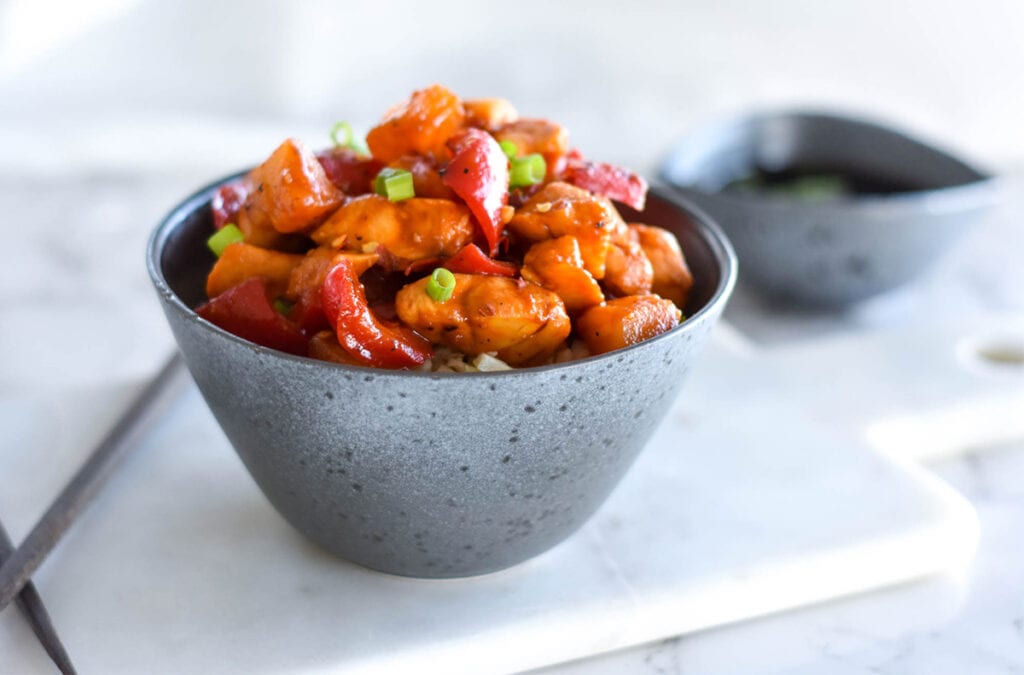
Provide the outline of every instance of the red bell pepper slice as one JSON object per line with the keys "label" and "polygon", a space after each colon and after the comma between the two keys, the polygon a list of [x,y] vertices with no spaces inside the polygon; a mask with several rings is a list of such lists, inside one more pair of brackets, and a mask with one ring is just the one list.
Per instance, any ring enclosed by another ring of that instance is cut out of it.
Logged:
{"label": "red bell pepper slice", "polygon": [[211,202],[211,207],[213,215],[215,228],[219,230],[226,224],[237,220],[238,213],[243,205],[248,194],[248,186],[244,180],[239,180],[221,186],[214,195]]}
{"label": "red bell pepper slice", "polygon": [[449,140],[448,145],[454,156],[444,171],[443,182],[450,188],[466,203],[480,227],[492,255],[496,252],[503,227],[501,213],[508,200],[509,178],[508,159],[495,139],[482,129],[470,128]]}
{"label": "red bell pepper slice", "polygon": [[252,277],[220,294],[196,310],[201,317],[237,336],[263,346],[298,355],[306,355],[306,339],[299,329],[274,309],[268,295],[266,280],[260,277]]}
{"label": "red bell pepper slice", "polygon": [[322,306],[319,287],[312,287],[303,291],[288,315],[288,319],[294,323],[304,335],[311,337],[319,332],[330,328]]}
{"label": "red bell pepper slice", "polygon": [[365,194],[373,191],[373,181],[384,165],[380,162],[371,158],[362,156],[350,148],[338,147],[316,154],[317,158],[331,182],[344,193],[351,196]]}
{"label": "red bell pepper slice", "polygon": [[444,262],[442,266],[452,272],[459,273],[494,275],[509,277],[515,277],[518,273],[518,269],[513,263],[495,260],[489,257],[475,244],[468,244],[453,256]]}
{"label": "red bell pepper slice", "polygon": [[412,368],[420,365],[433,356],[430,343],[412,330],[402,326],[392,326],[380,322],[369,309],[363,287],[349,262],[341,259],[328,273],[321,289],[322,304],[328,320],[334,328],[339,344],[354,358],[371,366],[391,369]]}
{"label": "red bell pepper slice", "polygon": [[577,159],[570,159],[565,170],[568,182],[576,186],[607,197],[625,204],[639,211],[644,209],[648,187],[646,180],[627,169],[606,163],[588,161]]}

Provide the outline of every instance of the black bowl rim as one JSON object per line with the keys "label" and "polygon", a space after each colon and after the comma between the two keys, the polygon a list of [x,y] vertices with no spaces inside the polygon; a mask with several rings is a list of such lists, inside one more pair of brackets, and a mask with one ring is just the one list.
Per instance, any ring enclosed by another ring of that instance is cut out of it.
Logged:
{"label": "black bowl rim", "polygon": [[[950,151],[870,116],[857,113],[847,113],[818,108],[782,108],[757,111],[709,122],[699,126],[672,147],[660,165],[659,177],[669,188],[706,196],[737,204],[782,206],[800,210],[829,210],[880,209],[910,205],[916,208],[943,210],[951,206],[962,208],[987,205],[995,199],[996,188],[1000,181],[997,175],[980,169],[955,155]],[[974,176],[970,181],[951,186],[874,195],[861,195],[835,202],[803,204],[777,195],[754,195],[705,190],[677,180],[672,169],[676,156],[694,154],[694,149],[705,135],[719,132],[746,124],[775,120],[801,120],[826,121],[872,131],[911,142],[955,164]]]}
{"label": "black bowl rim", "polygon": [[718,283],[711,297],[698,311],[671,330],[639,343],[607,353],[567,362],[499,371],[454,373],[417,370],[394,370],[329,362],[291,354],[256,344],[233,334],[202,318],[179,298],[165,278],[160,261],[164,249],[170,236],[189,214],[207,205],[218,188],[247,174],[248,168],[217,180],[199,189],[170,210],[151,233],[146,248],[146,266],[151,280],[160,296],[174,309],[215,336],[232,341],[259,353],[265,353],[306,366],[332,368],[340,372],[371,373],[384,377],[419,377],[435,379],[527,376],[531,373],[540,373],[570,368],[575,365],[599,363],[619,358],[624,354],[691,331],[708,315],[723,309],[735,286],[738,273],[738,261],[730,241],[715,221],[696,205],[667,188],[653,185],[650,193],[686,213],[694,222],[700,235],[707,244],[720,271]]}

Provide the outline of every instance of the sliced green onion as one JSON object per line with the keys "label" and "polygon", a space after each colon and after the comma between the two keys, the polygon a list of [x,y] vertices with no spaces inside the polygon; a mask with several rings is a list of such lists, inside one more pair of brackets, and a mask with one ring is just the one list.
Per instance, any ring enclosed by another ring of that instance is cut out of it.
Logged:
{"label": "sliced green onion", "polygon": [[518,153],[517,145],[511,141],[500,141],[499,145],[504,154],[511,160],[515,159]]}
{"label": "sliced green onion", "polygon": [[244,241],[244,236],[241,230],[233,223],[229,223],[224,226],[207,240],[207,244],[210,250],[219,258],[225,249],[231,244]]}
{"label": "sliced green onion", "polygon": [[362,155],[370,154],[364,140],[356,135],[351,125],[345,121],[339,121],[331,129],[330,136],[332,143],[337,147],[346,147]]}
{"label": "sliced green onion", "polygon": [[434,301],[442,303],[450,299],[456,286],[456,280],[453,274],[448,270],[444,268],[436,268],[433,272],[428,280],[426,287],[426,292]]}
{"label": "sliced green onion", "polygon": [[279,314],[287,316],[291,311],[294,305],[290,302],[283,298],[278,298],[273,301],[272,306]]}
{"label": "sliced green onion", "polygon": [[385,168],[380,171],[375,180],[374,187],[376,193],[387,198],[393,202],[401,201],[415,196],[413,177],[409,171],[403,169]]}
{"label": "sliced green onion", "polygon": [[522,187],[536,184],[541,182],[544,178],[546,174],[546,163],[542,155],[534,153],[520,158],[511,159],[510,178],[510,188]]}
{"label": "sliced green onion", "polygon": [[352,127],[347,121],[338,121],[332,128],[330,134],[331,139],[335,146],[349,146],[354,136],[354,132]]}

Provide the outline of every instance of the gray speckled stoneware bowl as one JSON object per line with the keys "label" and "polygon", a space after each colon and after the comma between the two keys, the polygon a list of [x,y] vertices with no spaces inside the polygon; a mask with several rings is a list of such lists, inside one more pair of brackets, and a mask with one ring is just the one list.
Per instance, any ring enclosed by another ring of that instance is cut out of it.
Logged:
{"label": "gray speckled stoneware bowl", "polygon": [[626,209],[624,215],[671,229],[678,235],[697,283],[682,326],[625,350],[568,364],[503,372],[460,374],[387,371],[328,363],[289,355],[252,344],[200,319],[192,309],[204,300],[203,281],[213,261],[204,244],[213,227],[209,205],[216,184],[188,198],[157,227],[148,245],[148,269],[179,347],[204,398],[252,476],[278,511],[307,537],[338,556],[376,570],[417,577],[460,577],[500,570],[548,550],[580,527],[616,486],[667,411],[706,336],[726,304],[737,274],[730,245],[715,225],[697,211],[652,194],[642,218]]}
{"label": "gray speckled stoneware bowl", "polygon": [[[662,178],[712,216],[727,233],[744,268],[744,284],[770,297],[799,305],[837,309],[899,286],[919,276],[948,249],[997,198],[996,182],[988,175],[939,150],[884,127],[859,120],[827,114],[784,112],[749,116],[700,129],[674,149],[662,166]],[[868,178],[875,182],[902,186],[905,191],[852,197],[825,203],[800,203],[779,195],[727,193],[722,187],[755,169],[776,171],[797,168],[806,171],[838,171]]]}

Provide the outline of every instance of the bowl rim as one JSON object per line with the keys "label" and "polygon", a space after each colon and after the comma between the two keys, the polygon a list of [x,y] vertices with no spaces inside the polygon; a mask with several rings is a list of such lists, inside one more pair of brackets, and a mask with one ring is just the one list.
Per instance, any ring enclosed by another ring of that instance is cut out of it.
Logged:
{"label": "bowl rim", "polygon": [[[672,146],[660,164],[659,177],[670,189],[720,199],[728,203],[789,208],[803,210],[831,210],[880,209],[909,206],[916,208],[944,210],[953,206],[961,209],[982,206],[992,202],[1001,183],[1000,176],[979,168],[940,145],[866,114],[809,107],[767,109],[734,115],[701,124]],[[679,180],[675,166],[681,157],[698,157],[714,154],[717,144],[707,142],[710,136],[718,136],[746,125],[763,123],[775,120],[798,120],[823,121],[869,131],[915,144],[954,164],[975,177],[970,181],[944,187],[879,194],[866,194],[827,203],[801,203],[775,194],[746,194],[704,189],[692,183],[692,178]]]}
{"label": "bowl rim", "polygon": [[392,370],[359,365],[340,364],[287,353],[257,344],[235,335],[202,318],[178,296],[168,283],[161,266],[161,257],[172,234],[191,213],[208,205],[215,191],[222,186],[245,176],[250,170],[245,169],[216,180],[198,189],[171,209],[151,232],[146,245],[146,268],[152,283],[162,300],[184,317],[196,322],[202,329],[222,339],[226,339],[258,353],[267,353],[302,366],[332,368],[342,372],[400,377],[416,377],[436,379],[527,376],[532,373],[552,372],[585,363],[594,364],[620,358],[626,353],[692,331],[709,316],[723,309],[735,286],[738,274],[738,261],[731,243],[721,228],[709,215],[690,200],[657,182],[651,185],[650,194],[668,203],[671,207],[684,212],[694,223],[698,233],[707,245],[719,269],[718,283],[707,302],[695,313],[674,328],[642,342],[606,353],[566,362],[499,371],[479,372],[439,372],[419,370]]}

